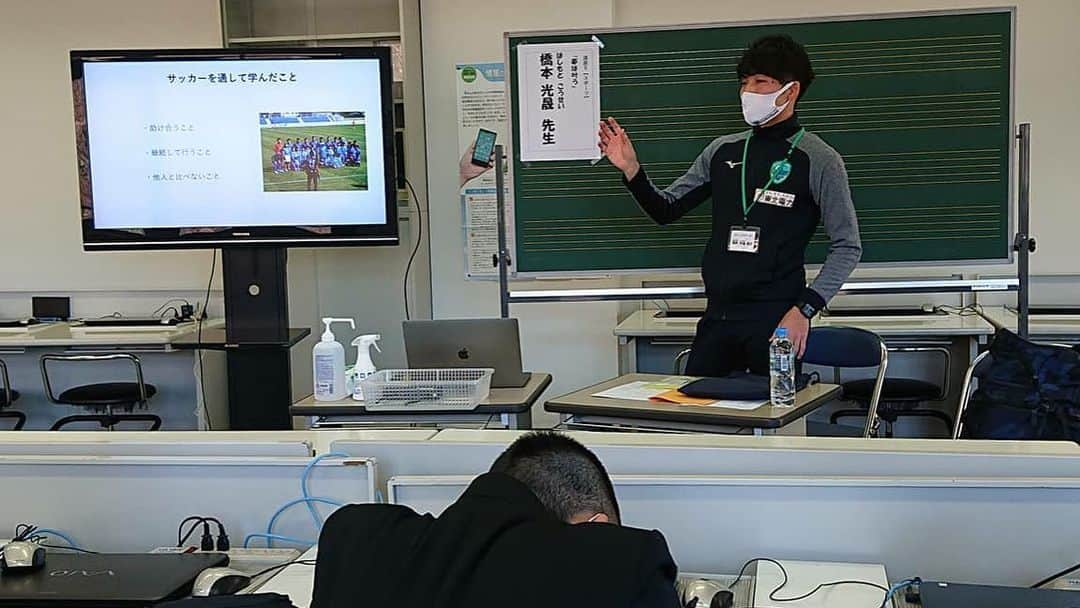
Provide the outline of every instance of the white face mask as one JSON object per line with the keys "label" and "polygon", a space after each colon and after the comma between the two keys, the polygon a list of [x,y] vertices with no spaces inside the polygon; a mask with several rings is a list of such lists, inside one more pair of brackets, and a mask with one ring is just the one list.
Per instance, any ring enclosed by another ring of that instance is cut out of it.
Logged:
{"label": "white face mask", "polygon": [[746,92],[741,92],[741,104],[745,121],[752,126],[758,126],[768,122],[784,111],[791,102],[790,99],[780,107],[776,105],[777,98],[794,85],[794,80],[773,93],[765,94]]}

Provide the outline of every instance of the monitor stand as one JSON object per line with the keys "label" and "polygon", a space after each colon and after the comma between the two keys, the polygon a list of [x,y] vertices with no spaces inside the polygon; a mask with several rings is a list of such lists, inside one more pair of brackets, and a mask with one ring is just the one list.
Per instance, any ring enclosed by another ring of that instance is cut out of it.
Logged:
{"label": "monitor stand", "polygon": [[278,247],[226,247],[222,250],[226,321],[224,349],[227,355],[227,365],[230,430],[288,430],[293,427],[289,410],[292,400],[290,354],[289,349],[292,343],[288,326],[287,249]]}

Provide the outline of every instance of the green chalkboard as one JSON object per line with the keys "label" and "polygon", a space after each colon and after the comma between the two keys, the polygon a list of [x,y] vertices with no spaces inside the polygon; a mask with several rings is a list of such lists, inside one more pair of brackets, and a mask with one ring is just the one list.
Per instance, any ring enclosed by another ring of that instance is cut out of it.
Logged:
{"label": "green chalkboard", "polygon": [[[584,41],[596,35],[603,43],[600,66],[602,116],[615,116],[631,135],[640,159],[660,188],[680,176],[712,138],[746,129],[740,113],[735,67],[742,50],[751,40],[768,33],[785,32],[805,44],[818,77],[797,107],[802,123],[837,149],[846,161],[864,247],[863,263],[949,263],[1008,259],[1012,154],[1011,95],[1014,12],[1006,9],[971,12],[881,16],[770,24],[697,26],[649,30],[508,34],[513,132],[517,132],[519,94],[515,48],[523,43]],[[697,268],[710,230],[710,205],[706,203],[673,225],[659,228],[648,219],[622,187],[619,172],[605,160],[595,165],[585,161],[522,163],[515,140],[512,169],[516,263],[521,273]],[[808,263],[821,263],[827,250],[827,238],[821,229],[811,242]]]}

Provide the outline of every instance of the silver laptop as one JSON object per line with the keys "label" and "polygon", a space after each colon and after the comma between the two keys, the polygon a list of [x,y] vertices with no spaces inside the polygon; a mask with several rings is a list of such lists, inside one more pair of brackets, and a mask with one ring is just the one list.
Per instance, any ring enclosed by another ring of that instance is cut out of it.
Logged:
{"label": "silver laptop", "polygon": [[530,375],[522,371],[519,329],[517,319],[470,319],[462,320],[407,321],[402,322],[408,367],[416,369],[447,368],[491,368],[495,370],[492,382],[492,388],[520,388],[528,383]]}

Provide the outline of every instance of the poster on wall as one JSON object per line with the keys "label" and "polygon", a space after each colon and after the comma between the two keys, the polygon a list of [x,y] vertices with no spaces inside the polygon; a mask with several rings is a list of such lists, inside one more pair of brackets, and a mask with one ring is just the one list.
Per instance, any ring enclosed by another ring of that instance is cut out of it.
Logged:
{"label": "poster on wall", "polygon": [[[508,118],[505,83],[505,67],[501,61],[456,64],[459,157],[459,184],[464,236],[466,279],[497,279],[497,269],[493,264],[493,257],[497,251],[497,205],[493,157],[495,144],[508,145]],[[508,250],[514,251],[512,193],[508,176],[505,184],[507,237]]]}
{"label": "poster on wall", "polygon": [[519,133],[522,161],[598,160],[601,156],[598,144],[598,127],[600,119],[599,46],[597,42],[525,44],[517,46]]}

